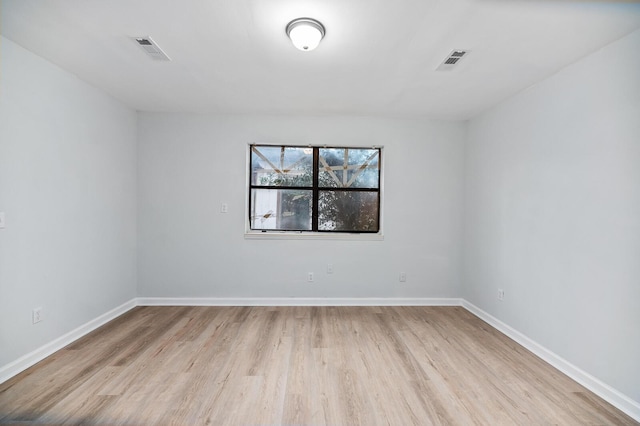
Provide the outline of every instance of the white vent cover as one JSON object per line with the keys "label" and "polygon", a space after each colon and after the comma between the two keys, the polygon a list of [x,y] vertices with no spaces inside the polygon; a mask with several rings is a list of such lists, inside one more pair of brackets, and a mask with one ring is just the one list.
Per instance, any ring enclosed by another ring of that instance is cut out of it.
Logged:
{"label": "white vent cover", "polygon": [[144,37],[134,37],[135,42],[151,57],[156,60],[170,61],[171,60],[153,40],[148,36]]}
{"label": "white vent cover", "polygon": [[438,71],[446,71],[451,70],[470,52],[465,50],[455,49],[448,55],[445,59],[436,69]]}

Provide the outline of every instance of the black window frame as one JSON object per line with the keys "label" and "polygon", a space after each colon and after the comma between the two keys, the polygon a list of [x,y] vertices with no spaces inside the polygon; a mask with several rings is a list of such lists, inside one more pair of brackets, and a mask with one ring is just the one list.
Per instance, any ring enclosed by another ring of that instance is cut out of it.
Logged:
{"label": "black window frame", "polygon": [[[248,190],[248,227],[251,232],[268,233],[294,233],[355,234],[380,234],[381,230],[382,178],[382,147],[374,146],[349,146],[307,145],[267,144],[257,143],[249,145]],[[311,229],[272,229],[254,228],[252,220],[252,193],[254,189],[295,190],[310,190],[312,194],[311,219]],[[268,147],[309,149],[313,149],[312,182],[311,186],[263,185],[253,184],[252,174],[253,170],[253,147]],[[376,220],[377,228],[373,230],[335,230],[319,229],[319,199],[321,191],[350,192],[377,192],[377,215]],[[320,149],[376,150],[378,158],[377,163],[377,187],[331,187],[319,185],[320,163]]]}

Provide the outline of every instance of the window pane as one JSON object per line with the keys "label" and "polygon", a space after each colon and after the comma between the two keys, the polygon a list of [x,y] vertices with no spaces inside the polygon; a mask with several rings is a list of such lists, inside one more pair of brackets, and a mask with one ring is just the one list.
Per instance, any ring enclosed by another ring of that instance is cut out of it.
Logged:
{"label": "window pane", "polygon": [[319,191],[318,222],[319,230],[327,231],[376,232],[379,230],[378,220],[379,200],[379,192],[351,191]]}
{"label": "window pane", "polygon": [[319,187],[349,188],[378,188],[379,182],[379,150],[375,149],[333,148],[321,148],[319,151]]}
{"label": "window pane", "polygon": [[251,189],[251,212],[250,217],[251,225],[251,229],[290,230],[311,230],[312,194],[312,190],[280,189]]}
{"label": "window pane", "polygon": [[251,155],[251,184],[257,186],[312,186],[312,179],[313,150],[311,148],[297,147],[263,146],[252,146]]}

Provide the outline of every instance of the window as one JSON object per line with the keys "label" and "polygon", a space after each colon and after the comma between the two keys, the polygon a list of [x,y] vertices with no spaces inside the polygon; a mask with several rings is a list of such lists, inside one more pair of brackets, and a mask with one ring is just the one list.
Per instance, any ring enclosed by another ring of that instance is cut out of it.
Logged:
{"label": "window", "polygon": [[380,180],[381,148],[319,147],[257,145],[250,145],[249,184],[249,225],[251,230],[268,231],[302,231],[315,232],[378,233],[380,229]]}

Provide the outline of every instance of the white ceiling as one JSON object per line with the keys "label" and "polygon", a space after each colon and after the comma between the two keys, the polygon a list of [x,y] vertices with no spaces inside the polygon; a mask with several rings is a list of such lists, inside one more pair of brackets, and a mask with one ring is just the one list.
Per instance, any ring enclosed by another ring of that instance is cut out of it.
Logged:
{"label": "white ceiling", "polygon": [[[345,114],[467,119],[543,79],[592,52],[640,28],[640,5],[636,2],[545,0],[1,0],[1,35],[64,68],[137,110],[239,113],[312,114]],[[285,25],[292,19],[305,16],[319,19],[327,29],[326,37],[313,53],[296,50],[285,35]],[[150,35],[172,59],[171,63],[152,60],[130,37]],[[451,72],[434,71],[453,49],[467,49],[471,53]]]}

